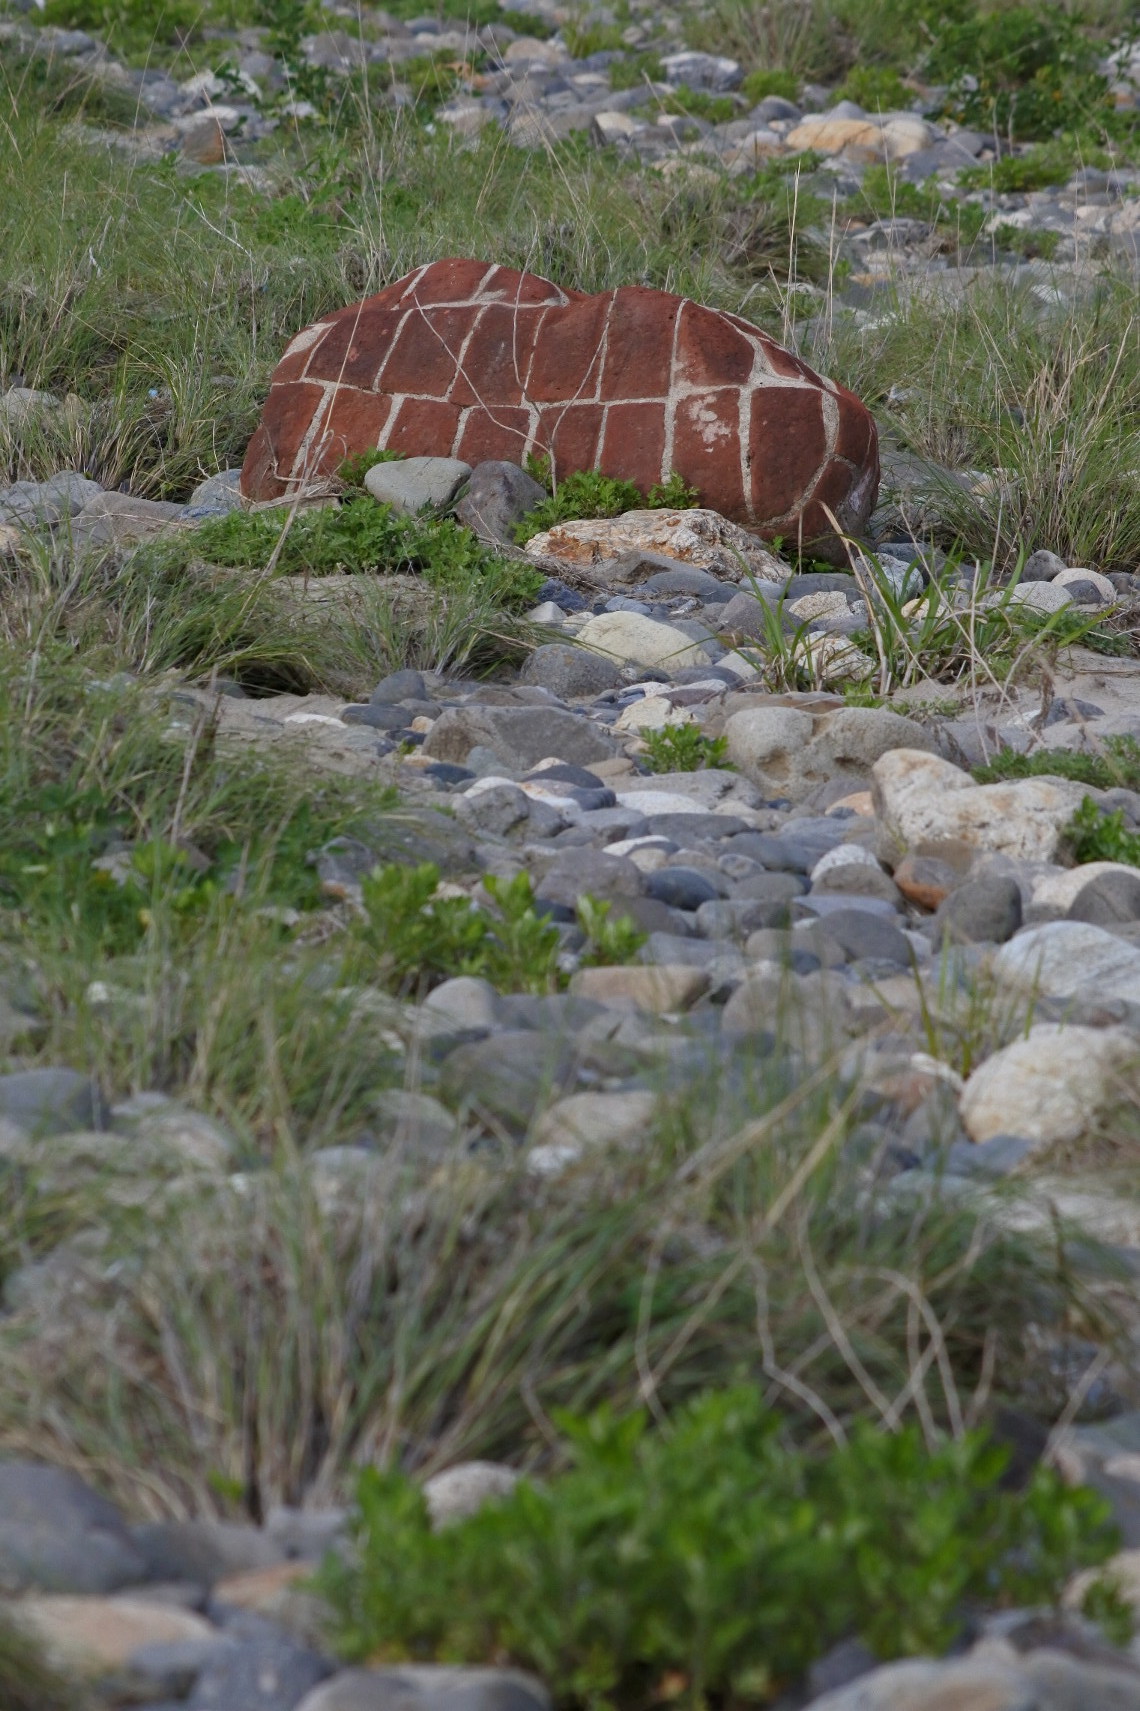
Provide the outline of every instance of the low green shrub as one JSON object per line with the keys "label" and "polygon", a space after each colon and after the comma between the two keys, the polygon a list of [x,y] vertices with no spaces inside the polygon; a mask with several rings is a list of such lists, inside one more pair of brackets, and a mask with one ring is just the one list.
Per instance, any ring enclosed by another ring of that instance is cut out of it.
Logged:
{"label": "low green shrub", "polygon": [[797,100],[801,79],[794,73],[784,69],[771,68],[752,71],[745,77],[741,90],[748,100],[755,104],[770,96],[776,96],[791,101]]}
{"label": "low green shrub", "polygon": [[677,725],[658,730],[646,730],[641,733],[647,752],[647,763],[651,772],[695,771],[707,767],[719,767],[725,764],[728,740],[724,737],[709,738],[695,725]]}
{"label": "low green shrub", "polygon": [[958,176],[958,182],[967,188],[990,188],[999,193],[1023,193],[1065,184],[1079,165],[1077,154],[1071,146],[1063,142],[1050,142],[1035,146],[1018,155],[1006,155],[992,162],[964,169]]}
{"label": "low green shrub", "polygon": [[353,454],[342,461],[337,472],[340,479],[347,487],[363,488],[365,476],[371,468],[384,463],[404,460],[404,454],[397,451],[378,448],[371,448],[362,452]]}
{"label": "low green shrub", "polygon": [[1063,749],[1041,749],[1025,755],[1009,748],[999,751],[989,763],[972,769],[977,782],[985,783],[1047,775],[1057,776],[1102,789],[1118,787],[1140,790],[1140,742],[1129,736],[1110,736],[1103,740],[1102,748],[1095,753]]}
{"label": "low green shrub", "polygon": [[1000,1489],[1007,1453],[976,1432],[929,1449],[913,1427],[893,1435],[862,1425],[840,1446],[818,1454],[789,1443],[751,1388],[701,1395],[656,1430],[641,1412],[620,1419],[605,1407],[585,1419],[557,1415],[567,1468],[541,1483],[524,1480],[509,1497],[435,1534],[421,1490],[402,1473],[370,1470],[361,1478],[354,1556],[326,1562],[320,1582],[335,1611],[341,1645],[348,1657],[510,1663],[538,1671],[564,1706],[650,1705],[667,1695],[695,1708],[714,1703],[764,1703],[794,1683],[816,1657],[842,1638],[858,1635],[882,1658],[947,1649],[978,1605],[1052,1603],[1075,1568],[1103,1561],[1115,1544],[1108,1504],[1092,1491],[1068,1488],[1054,1471],[1038,1467],[1025,1491]]}
{"label": "low green shrub", "polygon": [[640,87],[647,82],[660,82],[664,80],[664,69],[657,54],[646,53],[615,60],[608,68],[610,86],[614,91]]}
{"label": "low green shrub", "polygon": [[349,498],[338,507],[321,507],[298,512],[290,519],[285,509],[250,513],[235,511],[202,524],[193,538],[198,551],[210,563],[237,569],[262,570],[276,553],[277,573],[317,576],[337,573],[416,572],[432,587],[467,586],[479,579],[495,579],[500,605],[517,608],[530,602],[542,581],[541,575],[528,567],[505,560],[483,546],[472,533],[452,520],[400,516],[363,494]]}
{"label": "low green shrub", "polygon": [[908,109],[914,99],[914,91],[907,86],[894,68],[875,65],[857,65],[852,67],[836,94],[837,98],[847,99],[857,103],[870,112]]}
{"label": "low green shrub", "polygon": [[995,11],[971,11],[964,18],[945,20],[937,28],[927,61],[928,76],[950,85],[949,108],[955,118],[989,132],[1029,139],[1050,139],[1058,130],[1095,128],[1108,117],[1107,80],[1098,70],[1098,48],[1077,17],[1056,5],[1017,5]]}
{"label": "low green shrub", "polygon": [[1106,812],[1090,798],[1086,796],[1066,828],[1066,838],[1078,864],[1096,861],[1109,861],[1140,867],[1140,834],[1129,831],[1124,824],[1123,811]]}
{"label": "low green shrub", "polygon": [[731,97],[726,95],[719,96],[682,86],[663,99],[663,108],[665,112],[707,121],[712,124],[724,123],[738,116],[739,109]]}
{"label": "low green shrub", "polygon": [[[607,476],[596,470],[574,471],[561,478],[547,499],[538,503],[516,527],[516,539],[523,544],[534,535],[565,521],[586,518],[614,517],[634,509],[694,508],[699,502],[699,494],[685,484],[682,477],[674,470],[663,483],[654,484],[646,495],[632,482]],[[551,488],[551,470],[549,458],[528,459],[528,472]]]}
{"label": "low green shrub", "polygon": [[[436,983],[458,975],[478,976],[504,991],[553,992],[561,984],[559,928],[539,912],[530,879],[522,873],[507,881],[489,875],[482,880],[491,907],[478,907],[466,896],[440,896],[439,869],[427,862],[414,868],[390,863],[365,878],[361,887],[367,920],[359,929],[349,959],[354,974],[378,980],[400,994],[422,993]],[[580,960],[593,965],[627,962],[645,939],[628,918],[612,919],[609,905],[586,897],[578,904],[578,923],[587,940]]]}

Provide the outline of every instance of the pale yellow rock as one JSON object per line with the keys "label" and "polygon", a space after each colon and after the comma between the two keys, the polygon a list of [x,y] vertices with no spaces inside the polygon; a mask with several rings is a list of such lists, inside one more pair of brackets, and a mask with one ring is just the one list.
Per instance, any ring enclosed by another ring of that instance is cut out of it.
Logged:
{"label": "pale yellow rock", "polygon": [[635,612],[619,611],[602,613],[590,618],[578,634],[582,644],[614,660],[664,668],[670,671],[708,664],[708,655],[704,648],[667,623]]}
{"label": "pale yellow rock", "polygon": [[646,730],[658,730],[695,722],[695,716],[690,710],[680,707],[674,708],[666,698],[658,696],[648,696],[628,706],[619,717],[613,728],[618,731],[631,732]]}
{"label": "pale yellow rock", "polygon": [[1055,857],[1062,831],[1086,794],[1082,785],[1043,777],[977,786],[969,773],[938,757],[915,749],[899,748],[884,755],[872,765],[874,805],[889,837],[905,850],[927,840],[955,839],[1024,860],[1047,862]]}
{"label": "pale yellow rock", "polygon": [[215,1584],[211,1594],[217,1601],[230,1607],[268,1614],[278,1607],[282,1594],[313,1574],[315,1565],[304,1561],[290,1560],[232,1575]]}
{"label": "pale yellow rock", "polygon": [[18,529],[8,524],[0,523],[0,559],[16,557],[24,543],[24,538]]}
{"label": "pale yellow rock", "polygon": [[717,572],[738,583],[745,569],[765,579],[785,580],[790,568],[755,535],[711,510],[698,508],[685,510],[634,510],[614,518],[570,520],[531,538],[525,552],[533,558],[558,558],[583,566],[595,565],[633,551],[652,552]]}
{"label": "pale yellow rock", "polygon": [[810,150],[827,155],[838,153],[849,147],[877,148],[880,143],[880,128],[869,120],[852,118],[838,119],[820,115],[805,119],[787,134],[785,141],[790,152]]}
{"label": "pale yellow rock", "polygon": [[804,620],[846,615],[850,609],[846,595],[839,591],[825,591],[804,595],[787,603],[787,610],[799,619]]}
{"label": "pale yellow rock", "polygon": [[38,1640],[52,1664],[63,1673],[74,1676],[98,1677],[122,1668],[134,1652],[147,1645],[212,1639],[217,1631],[202,1617],[168,1604],[147,1602],[144,1598],[58,1595],[36,1595],[8,1605],[9,1614]]}
{"label": "pale yellow rock", "polygon": [[646,1134],[657,1105],[656,1096],[649,1091],[633,1090],[625,1092],[598,1093],[587,1092],[570,1095],[560,1100],[543,1113],[534,1126],[533,1140],[536,1145],[578,1148],[621,1144]]}
{"label": "pale yellow rock", "polygon": [[709,978],[705,970],[675,965],[634,965],[636,966],[580,969],[571,977],[570,990],[575,995],[590,998],[601,1003],[629,1003],[643,1010],[658,1013],[666,1013],[688,1009],[708,988]]}
{"label": "pale yellow rock", "polygon": [[1000,1134],[1017,1134],[1035,1143],[1041,1149],[1078,1140],[1096,1120],[1098,1114],[1127,1091],[1123,1077],[1138,1058],[1138,1041],[1124,1029],[1104,1029],[1044,1022],[1033,1027],[1028,1036],[996,1052],[971,1075],[958,1102],[963,1123],[972,1140],[980,1143]]}

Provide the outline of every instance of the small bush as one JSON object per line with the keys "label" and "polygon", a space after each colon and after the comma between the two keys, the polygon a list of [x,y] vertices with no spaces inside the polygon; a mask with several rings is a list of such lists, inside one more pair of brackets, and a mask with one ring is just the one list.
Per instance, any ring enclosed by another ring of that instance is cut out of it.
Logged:
{"label": "small bush", "polygon": [[716,96],[704,91],[681,87],[663,99],[663,107],[665,112],[703,120],[713,124],[725,123],[738,115],[738,107],[730,96]]}
{"label": "small bush", "polygon": [[608,69],[611,88],[616,91],[639,87],[647,82],[660,82],[664,80],[664,69],[658,55],[645,53],[612,61]]}
{"label": "small bush", "polygon": [[1078,157],[1071,146],[1062,142],[1042,144],[1017,155],[1006,155],[995,161],[964,169],[959,175],[959,183],[968,188],[990,188],[999,193],[1023,193],[1063,184],[1071,177],[1078,164]]}
{"label": "small bush", "polygon": [[[356,948],[350,954],[354,974],[379,980],[400,994],[421,993],[439,982],[457,975],[478,976],[503,990],[542,994],[556,990],[562,979],[558,963],[562,936],[549,918],[538,913],[531,882],[524,873],[508,881],[488,875],[482,882],[491,906],[483,909],[466,896],[440,896],[438,868],[427,862],[414,869],[391,863],[364,879],[362,889],[367,921],[358,931]],[[628,918],[612,919],[609,905],[586,896],[578,905],[578,924],[587,938],[580,961],[595,965],[628,962],[645,939]]]}
{"label": "small bush", "polygon": [[745,1388],[703,1395],[654,1432],[643,1414],[558,1418],[569,1468],[541,1486],[524,1480],[510,1497],[439,1533],[432,1533],[423,1494],[402,1473],[369,1471],[361,1479],[354,1560],[331,1559],[321,1574],[349,1657],[512,1663],[538,1671],[570,1707],[652,1703],[667,1695],[695,1708],[714,1702],[765,1702],[793,1684],[813,1660],[841,1638],[858,1634],[881,1658],[948,1648],[974,1604],[1052,1602],[1075,1567],[1104,1560],[1115,1543],[1107,1503],[1093,1492],[1068,1489],[1054,1472],[1040,1467],[1022,1493],[999,1489],[1007,1454],[976,1433],[929,1450],[913,1427],[892,1435],[861,1426],[844,1445],[817,1456],[786,1443],[754,1391]]}
{"label": "small bush", "polygon": [[1038,750],[1030,754],[1023,754],[1011,749],[1003,749],[987,764],[973,769],[974,777],[982,783],[1047,775],[1059,776],[1101,789],[1119,787],[1140,790],[1140,743],[1130,736],[1111,736],[1103,740],[1102,752],[1095,753],[1057,749]]}
{"label": "small bush", "polygon": [[725,737],[709,738],[695,725],[688,724],[668,727],[660,730],[646,730],[641,734],[647,750],[647,763],[651,772],[695,771],[707,767],[719,767],[724,765],[727,752],[727,741]]}
{"label": "small bush", "polygon": [[[521,543],[561,522],[586,518],[609,518],[638,508],[661,509],[691,508],[699,503],[699,496],[674,470],[665,482],[656,484],[645,495],[631,482],[607,476],[596,470],[574,472],[562,478],[548,499],[539,503],[516,527],[516,538]],[[550,484],[549,459],[531,459],[528,468],[535,478]]]}
{"label": "small bush", "polygon": [[950,83],[950,108],[957,119],[985,130],[1030,139],[1051,137],[1060,129],[1082,130],[1107,113],[1107,80],[1097,71],[1097,44],[1081,30],[1080,21],[1057,6],[1018,6],[990,12],[975,11],[960,21],[943,22],[936,35],[926,66],[931,77]]}
{"label": "small bush", "polygon": [[909,109],[915,94],[910,90],[896,71],[887,67],[868,65],[857,65],[849,71],[844,82],[836,92],[837,98],[856,102],[870,112]]}
{"label": "small bush", "polygon": [[761,69],[748,73],[742,85],[742,92],[751,103],[757,104],[768,96],[776,96],[791,101],[797,100],[801,80],[795,73],[782,69]]}
{"label": "small bush", "polygon": [[1125,828],[1123,811],[1105,812],[1091,798],[1085,797],[1066,829],[1066,838],[1078,863],[1109,861],[1140,867],[1140,835]]}

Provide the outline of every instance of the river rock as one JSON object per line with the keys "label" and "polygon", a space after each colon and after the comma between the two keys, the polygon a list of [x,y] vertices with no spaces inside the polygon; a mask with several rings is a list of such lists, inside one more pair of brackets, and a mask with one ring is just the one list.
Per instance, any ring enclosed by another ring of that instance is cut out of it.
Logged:
{"label": "river rock", "polygon": [[[532,537],[526,549],[529,556],[539,559],[555,558],[586,569],[602,567],[605,581],[635,584],[642,580],[646,561],[667,559],[714,573],[725,583],[738,584],[743,573],[784,585],[789,568],[750,533],[713,510],[699,509],[630,510],[617,517],[570,520]],[[734,588],[726,586],[723,597],[731,598]]]}
{"label": "river rock", "polygon": [[1069,920],[1051,922],[1022,931],[996,954],[993,967],[1002,983],[1049,998],[1078,999],[1095,1005],[1118,1000],[1127,1005],[1130,1012],[1140,1011],[1140,948],[1097,925]]}
{"label": "river rock", "polygon": [[13,1607],[18,1623],[38,1640],[51,1664],[68,1676],[97,1678],[122,1669],[139,1648],[187,1641],[209,1646],[217,1641],[216,1631],[202,1617],[167,1603],[145,1601],[145,1597],[46,1596],[27,1597]]}
{"label": "river rock", "polygon": [[902,748],[913,750],[934,747],[934,738],[917,722],[883,708],[846,708],[814,716],[805,709],[763,704],[731,713],[724,726],[730,759],[745,775],[764,788],[796,800],[822,784],[846,779],[854,790],[868,781],[873,764],[885,753]]}
{"label": "river rock", "polygon": [[619,611],[602,613],[589,619],[579,632],[579,643],[612,660],[635,663],[649,667],[658,667],[670,672],[707,664],[710,656],[699,642],[675,625],[634,612]]}
{"label": "river rock", "polygon": [[472,705],[446,708],[426,736],[421,752],[438,760],[463,763],[474,746],[489,748],[509,769],[525,770],[551,755],[583,767],[612,757],[614,746],[603,730],[582,716],[557,708]]}
{"label": "river rock", "polygon": [[699,492],[703,504],[743,524],[839,550],[825,506],[848,532],[859,533],[871,512],[878,487],[877,435],[872,415],[850,392],[816,374],[798,357],[744,320],[666,293],[635,285],[590,296],[482,260],[448,258],[421,267],[376,295],[310,325],[295,335],[271,379],[269,395],[243,464],[242,493],[253,500],[275,499],[332,474],[346,456],[378,446],[416,456],[456,457],[470,464],[505,459],[522,465],[532,452],[551,456],[555,475],[595,467],[647,490],[676,472]]}
{"label": "river rock", "polygon": [[882,756],[872,767],[874,804],[887,834],[901,852],[929,840],[953,839],[1024,860],[1046,862],[1054,860],[1063,830],[1086,793],[1083,785],[1045,776],[989,785],[976,785],[969,773],[936,756],[907,747]]}
{"label": "river rock", "polygon": [[455,511],[456,518],[485,541],[511,545],[515,541],[514,526],[546,498],[545,489],[517,464],[501,460],[486,460],[476,466]]}
{"label": "river rock", "polygon": [[389,505],[397,514],[415,515],[426,509],[436,509],[446,506],[472,471],[470,465],[457,458],[437,456],[423,456],[376,464],[365,473],[364,486],[377,502]]}
{"label": "river rock", "polygon": [[1140,1059],[1140,1043],[1124,1029],[1101,1029],[1056,1023],[1038,1023],[1026,1037],[994,1053],[969,1077],[960,1099],[960,1115],[972,1141],[984,1142],[999,1134],[1016,1134],[1033,1142],[1038,1150],[1079,1140],[1106,1105],[1127,1095],[1126,1071]]}
{"label": "river rock", "polygon": [[144,1579],[147,1562],[114,1506],[69,1471],[27,1461],[0,1461],[0,1592],[11,1593],[34,1589],[64,1593],[102,1594]]}
{"label": "river rock", "polygon": [[403,1664],[374,1670],[354,1669],[341,1672],[302,1701],[295,1711],[550,1711],[550,1698],[544,1686],[532,1676],[506,1668],[449,1666],[426,1664]]}
{"label": "river rock", "polygon": [[473,1515],[486,1504],[510,1495],[518,1482],[519,1475],[514,1469],[502,1464],[485,1461],[473,1461],[457,1464],[434,1475],[424,1482],[423,1489],[433,1527],[437,1530]]}

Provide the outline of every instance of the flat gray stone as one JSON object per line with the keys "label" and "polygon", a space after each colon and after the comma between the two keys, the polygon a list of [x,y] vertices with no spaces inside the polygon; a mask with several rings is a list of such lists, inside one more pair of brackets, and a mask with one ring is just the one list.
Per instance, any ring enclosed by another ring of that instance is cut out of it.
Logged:
{"label": "flat gray stone", "polygon": [[521,669],[520,683],[546,688],[560,698],[595,696],[620,686],[623,681],[621,668],[612,660],[583,648],[564,643],[549,643],[535,649]]}
{"label": "flat gray stone", "polygon": [[0,1590],[7,1595],[33,1590],[57,1593],[102,1595],[145,1580],[147,1563],[115,1507],[73,1473],[31,1461],[0,1461]]}
{"label": "flat gray stone", "polygon": [[402,1665],[374,1670],[356,1669],[342,1671],[304,1700],[296,1711],[550,1711],[550,1697],[542,1683],[535,1677],[510,1669],[425,1665]]}
{"label": "flat gray stone", "polygon": [[472,705],[446,708],[425,738],[423,753],[439,760],[463,763],[473,747],[489,748],[509,768],[527,770],[550,756],[583,767],[611,757],[615,751],[611,738],[584,716],[553,707]]}
{"label": "flat gray stone", "polygon": [[74,471],[62,471],[42,482],[19,482],[0,489],[0,522],[52,526],[80,513],[88,503],[96,499],[103,491],[99,484]]}
{"label": "flat gray stone", "polygon": [[104,1111],[99,1091],[89,1077],[71,1069],[51,1067],[19,1071],[0,1076],[0,1115],[36,1136],[60,1135],[71,1131],[100,1129],[103,1125]]}
{"label": "flat gray stone", "polygon": [[397,514],[415,515],[426,509],[437,509],[448,505],[462,484],[472,473],[471,466],[461,460],[448,457],[416,457],[403,460],[376,464],[365,474],[364,485],[369,494],[380,503],[389,504]]}

